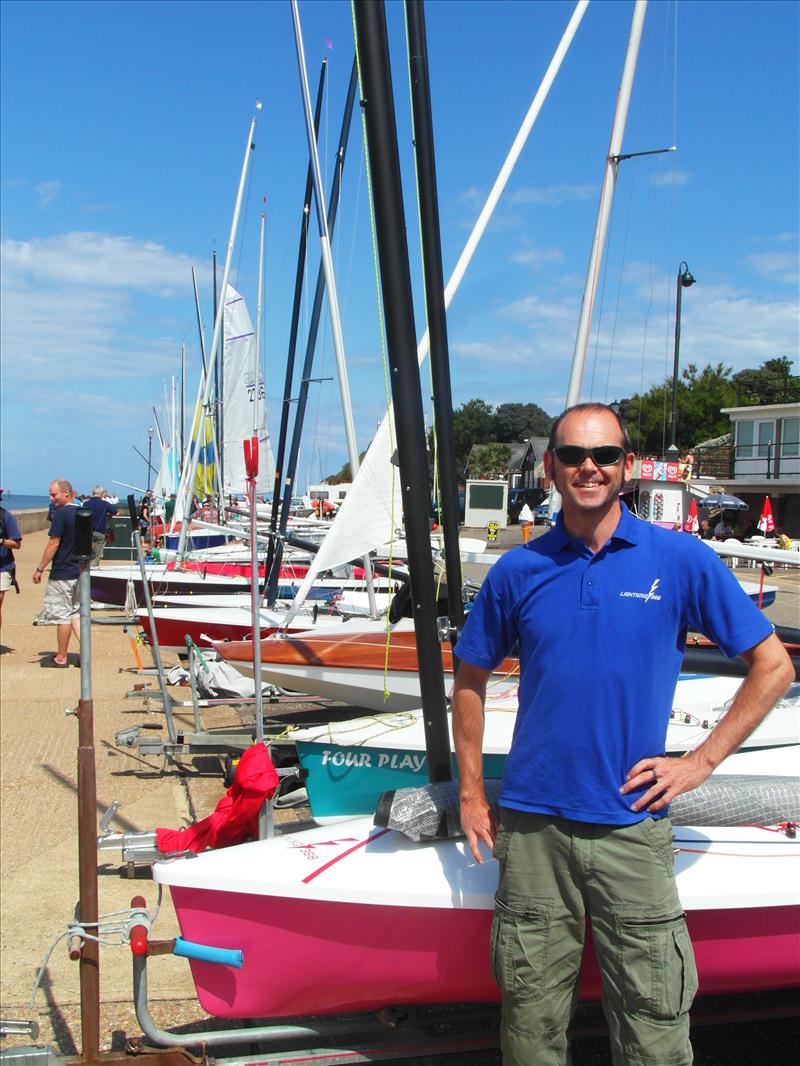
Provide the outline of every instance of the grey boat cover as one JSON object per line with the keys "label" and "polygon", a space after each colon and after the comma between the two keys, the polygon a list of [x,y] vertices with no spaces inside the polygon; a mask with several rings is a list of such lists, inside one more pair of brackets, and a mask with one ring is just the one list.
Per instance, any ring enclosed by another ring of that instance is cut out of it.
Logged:
{"label": "grey boat cover", "polygon": [[[699,787],[674,799],[668,808],[673,825],[714,826],[769,825],[800,822],[800,777],[757,775],[721,775],[710,777]],[[379,800],[374,821],[375,825],[397,830],[414,841],[462,838],[457,780],[413,788],[399,789],[383,793]],[[487,797],[492,807],[498,808],[501,781],[497,780],[485,781]]]}

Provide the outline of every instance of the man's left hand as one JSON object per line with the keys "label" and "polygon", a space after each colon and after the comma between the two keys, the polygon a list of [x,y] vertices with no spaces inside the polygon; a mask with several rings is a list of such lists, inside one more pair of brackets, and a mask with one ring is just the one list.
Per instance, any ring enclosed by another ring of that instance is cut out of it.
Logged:
{"label": "man's left hand", "polygon": [[710,774],[712,768],[701,765],[695,754],[689,754],[681,758],[665,756],[648,757],[637,762],[629,771],[620,792],[626,794],[646,786],[651,786],[630,806],[633,812],[644,810],[655,813],[666,807],[672,799],[699,786]]}

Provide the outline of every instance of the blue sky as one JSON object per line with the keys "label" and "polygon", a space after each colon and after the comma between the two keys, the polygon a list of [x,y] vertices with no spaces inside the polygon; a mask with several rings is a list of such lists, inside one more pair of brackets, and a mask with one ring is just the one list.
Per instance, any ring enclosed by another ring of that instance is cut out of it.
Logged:
{"label": "blue sky", "polygon": [[[179,372],[181,340],[187,345],[189,397],[195,396],[199,354],[190,269],[197,268],[207,337],[211,337],[211,249],[224,257],[246,136],[256,97],[264,102],[231,279],[255,311],[261,197],[267,196],[267,252],[264,345],[271,429],[277,433],[307,155],[289,2],[82,3],[3,0],[2,7],[2,441],[0,483],[16,492],[44,493],[51,477],[66,476],[85,492],[94,481],[144,483],[148,432],[154,403],[162,417],[164,382]],[[641,151],[677,144],[678,152],[622,163],[582,397],[612,400],[648,388],[671,372],[676,274],[683,259],[698,280],[683,298],[681,361],[755,367],[776,354],[798,359],[798,5],[788,2],[693,2],[650,2],[623,151]],[[532,401],[554,415],[564,403],[580,302],[632,7],[630,1],[593,0],[448,317],[454,404],[479,396],[491,404]],[[571,14],[570,2],[433,2],[426,7],[445,277],[449,276]],[[385,406],[361,131],[353,125],[333,255],[359,447],[365,448]],[[320,147],[326,190],[354,51],[350,4],[330,1],[300,3],[312,93],[323,55],[330,67]],[[418,330],[423,326],[402,5],[394,1],[388,11]],[[313,385],[299,482],[336,471],[346,456],[336,381]],[[326,320],[313,376],[336,379],[332,343]],[[308,287],[313,292],[319,244],[313,227]]]}

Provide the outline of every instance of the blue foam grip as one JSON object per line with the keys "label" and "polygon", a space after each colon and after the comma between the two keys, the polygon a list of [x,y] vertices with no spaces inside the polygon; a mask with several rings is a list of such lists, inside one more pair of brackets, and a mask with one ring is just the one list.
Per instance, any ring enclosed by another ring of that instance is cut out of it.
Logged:
{"label": "blue foam grip", "polygon": [[243,965],[243,954],[242,950],[218,948],[194,943],[177,936],[173,951],[175,955],[201,961],[230,966],[241,969]]}

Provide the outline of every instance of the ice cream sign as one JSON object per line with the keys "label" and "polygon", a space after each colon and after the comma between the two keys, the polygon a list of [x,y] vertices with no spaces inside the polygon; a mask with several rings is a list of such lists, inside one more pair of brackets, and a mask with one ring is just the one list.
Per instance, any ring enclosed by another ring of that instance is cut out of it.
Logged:
{"label": "ice cream sign", "polygon": [[640,464],[640,479],[645,480],[668,482],[677,482],[681,480],[680,473],[680,464],[676,461],[667,461],[643,458]]}

